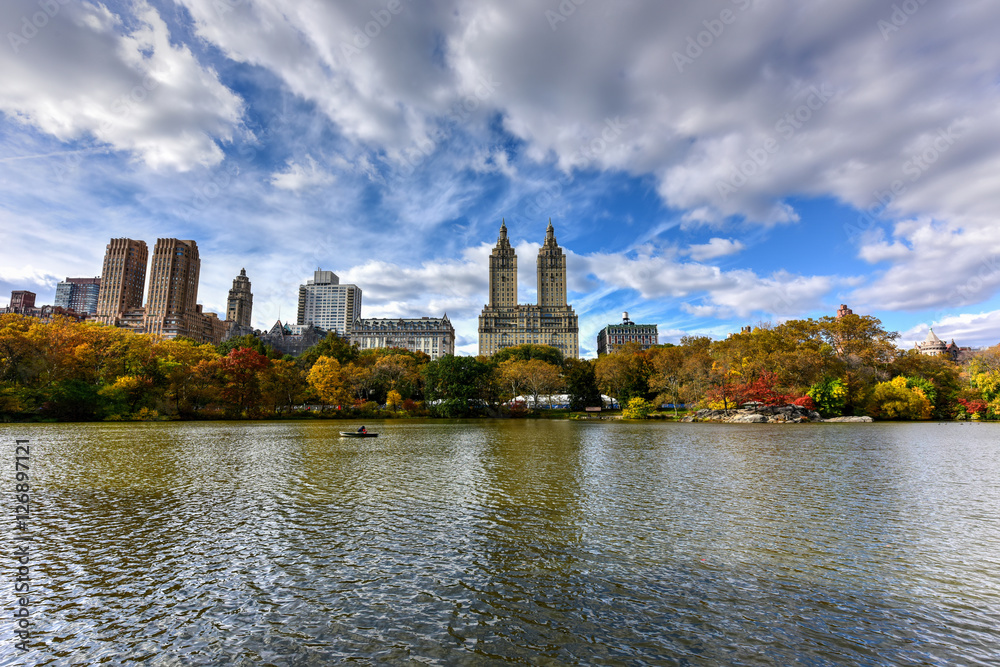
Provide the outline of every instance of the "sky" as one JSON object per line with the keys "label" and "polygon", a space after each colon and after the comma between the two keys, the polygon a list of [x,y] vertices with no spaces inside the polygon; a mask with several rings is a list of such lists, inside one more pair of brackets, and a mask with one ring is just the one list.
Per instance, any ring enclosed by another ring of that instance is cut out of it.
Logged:
{"label": "sky", "polygon": [[110,238],[196,240],[202,263],[198,302],[223,315],[231,282],[244,267],[253,286],[253,325],[267,329],[278,319],[294,321],[298,286],[320,267],[363,289],[363,317],[449,317],[456,328],[458,354],[476,354],[478,316],[488,297],[488,256],[504,219],[519,258],[519,300],[535,303],[535,258],[550,217],[567,258],[569,301],[579,316],[581,356],[594,357],[598,330],[629,312],[632,321],[658,324],[662,343],[690,334],[720,338],[744,325],[833,315],[840,303],[879,319],[910,349],[932,327],[941,338],[974,347],[1000,343],[1000,90],[1000,4],[992,0],[736,0],[653,2],[622,0],[308,0],[141,0],[99,3],[80,0],[4,0],[0,16],[0,307],[14,290],[28,289],[51,304],[58,280],[97,276]]}

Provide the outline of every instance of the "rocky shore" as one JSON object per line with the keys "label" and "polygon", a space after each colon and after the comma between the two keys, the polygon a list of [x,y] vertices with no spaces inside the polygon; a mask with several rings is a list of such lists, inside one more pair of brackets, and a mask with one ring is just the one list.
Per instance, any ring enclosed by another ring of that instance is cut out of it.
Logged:
{"label": "rocky shore", "polygon": [[790,404],[783,406],[760,406],[748,408],[725,410],[702,409],[693,414],[682,419],[683,422],[713,422],[736,423],[802,423],[806,422],[865,423],[874,421],[871,417],[865,416],[838,417],[824,420],[819,413],[800,406]]}

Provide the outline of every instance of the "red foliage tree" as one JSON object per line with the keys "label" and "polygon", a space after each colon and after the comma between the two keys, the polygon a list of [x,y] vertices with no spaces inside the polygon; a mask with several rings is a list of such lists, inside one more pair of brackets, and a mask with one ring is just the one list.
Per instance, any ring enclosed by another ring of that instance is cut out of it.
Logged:
{"label": "red foliage tree", "polygon": [[249,416],[259,411],[261,406],[261,397],[260,376],[269,366],[270,362],[266,356],[248,348],[239,348],[234,350],[220,360],[220,374],[222,382],[220,397],[228,412],[241,416],[245,413]]}

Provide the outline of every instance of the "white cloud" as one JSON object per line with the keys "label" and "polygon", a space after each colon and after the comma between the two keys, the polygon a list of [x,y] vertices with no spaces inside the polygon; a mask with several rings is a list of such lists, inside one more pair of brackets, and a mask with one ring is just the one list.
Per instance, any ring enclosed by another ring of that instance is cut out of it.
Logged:
{"label": "white cloud", "polygon": [[700,263],[679,262],[644,250],[634,257],[621,254],[595,254],[582,258],[585,272],[590,273],[603,282],[621,288],[634,289],[645,299],[654,300],[703,296],[704,304],[686,303],[679,306],[687,313],[704,317],[726,318],[734,316],[746,317],[752,313],[764,313],[780,316],[795,316],[814,309],[821,304],[822,298],[834,285],[833,279],[825,276],[796,276],[780,270],[768,277],[762,277],[747,269],[727,271]]}
{"label": "white cloud", "polygon": [[707,244],[691,245],[687,251],[691,258],[699,262],[733,254],[740,252],[745,248],[743,243],[737,240],[712,237]]}
{"label": "white cloud", "polygon": [[289,159],[285,171],[273,173],[270,180],[274,187],[291,191],[299,191],[307,188],[320,187],[332,184],[335,180],[334,176],[321,169],[312,156],[307,155],[305,166]]}
{"label": "white cloud", "polygon": [[857,288],[850,298],[862,307],[896,310],[913,310],[923,308],[946,308],[975,304],[986,300],[1000,289],[1000,236],[994,226],[970,221],[963,225],[908,220],[895,225],[892,241],[879,240],[861,246],[858,254],[869,262],[890,261],[891,265],[867,285]]}
{"label": "white cloud", "polygon": [[0,50],[0,68],[5,73],[0,88],[0,110],[65,142],[89,136],[118,150],[130,152],[153,168],[168,167],[182,170],[219,163],[224,155],[217,142],[230,140],[243,112],[242,100],[222,84],[213,70],[203,67],[188,48],[173,41],[161,16],[143,0],[135,1],[133,16],[123,17],[112,13],[103,5],[84,2],[51,4],[59,10],[34,32],[24,30],[22,19],[39,14],[39,3],[18,0],[0,5],[0,25],[21,27],[31,38]]}

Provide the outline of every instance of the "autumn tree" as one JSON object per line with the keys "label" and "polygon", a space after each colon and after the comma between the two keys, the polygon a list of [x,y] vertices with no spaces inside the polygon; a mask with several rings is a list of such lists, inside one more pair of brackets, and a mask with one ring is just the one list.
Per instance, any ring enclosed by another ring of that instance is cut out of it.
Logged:
{"label": "autumn tree", "polygon": [[261,404],[261,378],[270,363],[266,356],[248,348],[237,348],[219,360],[220,379],[222,383],[220,396],[228,414],[239,416],[251,416],[260,412]]}
{"label": "autumn tree", "polygon": [[152,349],[159,368],[159,374],[164,383],[164,398],[177,414],[184,416],[192,414],[198,405],[205,405],[214,398],[212,388],[205,384],[213,381],[214,368],[202,367],[202,372],[196,373],[196,368],[203,362],[209,364],[220,357],[214,346],[209,344],[199,344],[189,339],[177,338],[158,341]]}
{"label": "autumn tree", "polygon": [[511,359],[502,363],[498,368],[501,380],[512,388],[519,387],[531,393],[533,397],[533,407],[538,408],[540,395],[550,395],[560,389],[563,385],[560,367],[538,359],[521,360]]}
{"label": "autumn tree", "polygon": [[623,405],[633,396],[644,397],[649,390],[648,380],[651,370],[647,357],[637,343],[627,343],[614,351],[598,358],[595,367],[595,372],[599,388],[604,393],[616,399],[619,405]]}
{"label": "autumn tree", "polygon": [[307,387],[304,371],[293,361],[278,359],[273,359],[261,377],[261,390],[263,402],[271,408],[272,412],[278,412],[281,407],[287,409],[300,401]]}
{"label": "autumn tree", "polygon": [[350,403],[352,390],[345,376],[344,368],[336,358],[332,357],[320,356],[309,371],[307,377],[308,383],[316,392],[322,402],[332,405],[341,405]]}

